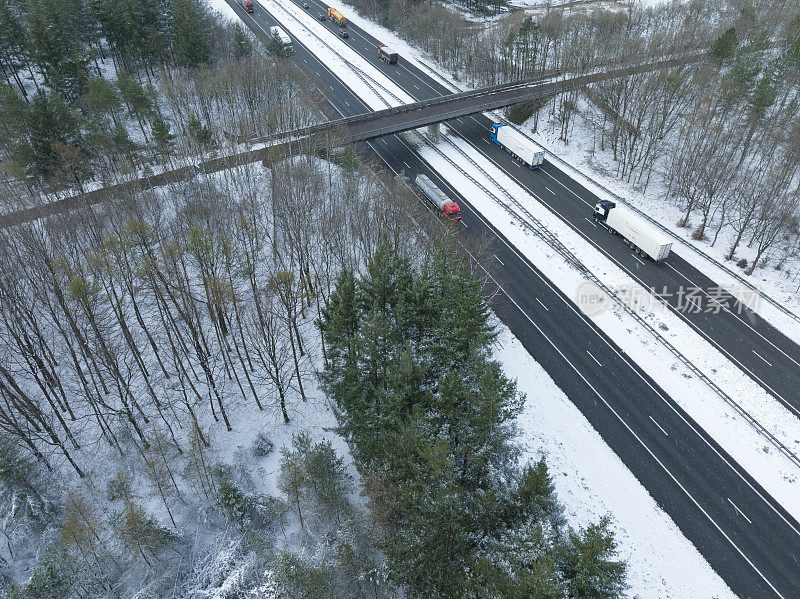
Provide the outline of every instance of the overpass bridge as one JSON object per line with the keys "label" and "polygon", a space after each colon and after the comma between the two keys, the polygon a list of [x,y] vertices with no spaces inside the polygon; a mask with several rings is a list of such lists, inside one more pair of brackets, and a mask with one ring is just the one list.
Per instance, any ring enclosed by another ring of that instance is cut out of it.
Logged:
{"label": "overpass bridge", "polygon": [[505,107],[539,98],[544,98],[593,83],[619,78],[638,73],[678,67],[704,59],[703,54],[691,54],[628,66],[599,70],[585,75],[556,77],[504,84],[476,90],[451,94],[311,126],[262,138],[248,140],[250,144],[261,146],[254,149],[246,150],[157,174],[144,176],[124,182],[92,190],[32,207],[0,215],[0,229],[9,227],[110,200],[116,196],[129,194],[132,190],[148,190],[192,177],[199,173],[212,173],[259,161],[267,161],[289,149],[306,152],[376,139],[385,136],[438,124],[452,119]]}

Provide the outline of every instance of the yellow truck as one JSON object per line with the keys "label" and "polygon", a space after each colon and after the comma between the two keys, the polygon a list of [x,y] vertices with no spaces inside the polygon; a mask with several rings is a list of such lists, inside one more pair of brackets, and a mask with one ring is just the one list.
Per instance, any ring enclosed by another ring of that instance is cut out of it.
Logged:
{"label": "yellow truck", "polygon": [[331,21],[336,23],[342,27],[346,25],[346,20],[340,12],[333,8],[328,8],[328,17]]}

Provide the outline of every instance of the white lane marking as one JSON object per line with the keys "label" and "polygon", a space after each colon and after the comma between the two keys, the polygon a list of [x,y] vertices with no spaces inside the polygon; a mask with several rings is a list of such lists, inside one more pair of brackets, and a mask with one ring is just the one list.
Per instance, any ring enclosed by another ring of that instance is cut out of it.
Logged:
{"label": "white lane marking", "polygon": [[740,515],[750,524],[752,524],[752,521],[743,513],[741,509],[740,510],[733,501],[729,498],[727,498],[727,499]]}
{"label": "white lane marking", "polygon": [[505,266],[503,262],[498,258],[496,254],[494,256],[497,261],[502,265]]}
{"label": "white lane marking", "polygon": [[381,141],[386,145],[388,145],[388,142],[384,139],[386,138],[381,138]]}
{"label": "white lane marking", "polygon": [[649,417],[654,424],[665,434],[663,435],[669,436],[668,434],[651,415]]}
{"label": "white lane marking", "polygon": [[[800,366],[800,363],[780,348],[754,328],[744,319],[740,311],[738,314],[724,305],[722,307],[724,311],[729,313],[739,320],[748,328],[782,354],[798,366]],[[681,276],[688,282],[695,287],[701,289],[706,296],[710,297],[708,293],[697,285],[683,273],[669,263],[666,263],[666,265]]]}
{"label": "white lane marking", "polygon": [[[763,387],[793,413],[800,415],[800,410],[787,400],[767,383],[759,377],[743,363],[735,358],[725,347],[718,343],[702,328],[687,318],[687,316],[670,304],[670,309],[699,334],[722,353],[748,375]],[[723,306],[724,310],[740,320],[744,325],[794,363],[800,366],[800,362],[798,362],[752,327],[741,315],[737,315],[731,310]],[[592,205],[545,170],[543,172],[585,204],[590,207]],[[634,272],[617,262],[629,275],[646,288],[648,287]],[[610,254],[596,242],[589,240],[599,251],[614,261]],[[667,262],[667,266],[686,279],[689,283],[698,288],[689,278]],[[578,231],[570,222],[564,219],[563,221]],[[708,295],[706,291],[701,289],[704,294]],[[537,198],[536,194],[531,193]]]}
{"label": "white lane marking", "polygon": [[349,108],[350,106],[349,102],[345,101],[345,103]]}
{"label": "white lane marking", "polygon": [[632,253],[631,254],[635,259],[641,263],[641,264],[646,265],[645,262],[638,258],[636,254]]}
{"label": "white lane marking", "polygon": [[537,298],[535,298],[538,303],[547,311],[549,311],[549,308],[544,304]]}
{"label": "white lane marking", "polygon": [[403,163],[406,167],[406,168],[410,169],[411,168],[408,164],[407,162],[403,161]]}
{"label": "white lane marking", "polygon": [[601,368],[602,366],[602,364],[588,351],[590,350],[586,350],[586,352]]}
{"label": "white lane marking", "polygon": [[308,62],[305,58],[303,59],[305,64],[308,64]]}
{"label": "white lane marking", "polygon": [[461,117],[458,117],[456,120],[463,124],[464,121],[463,120]]}
{"label": "white lane marking", "polygon": [[541,169],[544,174],[548,176],[552,179],[558,184],[571,193],[577,198],[581,201],[588,206],[592,206],[592,204],[584,199],[578,194],[545,170]]}
{"label": "white lane marking", "polygon": [[486,138],[482,138],[482,142],[483,141],[488,144],[490,143]]}
{"label": "white lane marking", "polygon": [[330,89],[333,91],[334,90],[333,86],[329,85]]}
{"label": "white lane marking", "polygon": [[773,367],[773,365],[758,353],[754,350],[751,350],[756,356],[762,360],[771,367]]}
{"label": "white lane marking", "polygon": [[421,90],[420,89],[416,84],[412,83],[412,84],[417,90]]}
{"label": "white lane marking", "polygon": [[521,164],[515,161],[514,163],[516,166],[521,168],[522,166]]}
{"label": "white lane marking", "polygon": [[584,220],[589,223],[596,228],[597,228],[597,224],[592,220],[588,220],[590,219],[584,217]]}
{"label": "white lane marking", "polygon": [[320,76],[319,72],[315,71],[315,73],[318,77]]}
{"label": "white lane marking", "polygon": [[[564,304],[565,309],[570,310],[590,328],[598,337],[600,342],[605,344],[664,404],[691,431],[759,498],[763,501],[766,506],[797,535],[800,536],[800,530],[769,501],[765,495],[749,481],[727,456],[723,454],[702,434],[697,426],[685,417],[660,389],[656,387],[635,367],[634,363],[608,340],[599,333],[596,325],[554,287],[552,283],[533,267],[522,253],[499,234],[479,212],[474,214],[520,261],[535,276]],[[568,364],[666,473],[736,551],[779,597],[783,597],[766,577],[710,515],[679,481],[632,428],[566,356],[557,345],[533,320],[491,275],[480,265],[487,275],[539,333],[545,337],[548,343]],[[456,192],[452,185],[440,176],[443,185]],[[401,138],[397,138],[410,152],[414,150]]]}
{"label": "white lane marking", "polygon": [[466,222],[465,224],[463,220],[462,219],[461,224],[464,228],[468,228],[466,224]]}
{"label": "white lane marking", "polygon": [[[736,544],[731,538],[681,483],[613,407],[583,375],[581,371],[568,359],[558,347],[492,276],[487,271],[487,274],[509,300],[538,331],[572,368],[575,372],[594,393],[606,406],[652,458],[664,471],[707,519],[736,551],[773,591],[780,599],[785,599],[769,580]],[[780,513],[775,510],[785,522],[794,528]],[[698,433],[701,439],[705,439]]]}
{"label": "white lane marking", "polygon": [[555,191],[554,193],[549,187],[545,186],[545,187],[548,191],[554,195],[555,195]]}

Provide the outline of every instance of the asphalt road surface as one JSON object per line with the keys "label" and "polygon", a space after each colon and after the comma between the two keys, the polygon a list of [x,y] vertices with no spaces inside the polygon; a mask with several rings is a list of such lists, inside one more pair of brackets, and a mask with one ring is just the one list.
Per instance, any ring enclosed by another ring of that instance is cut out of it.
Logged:
{"label": "asphalt road surface", "polygon": [[[411,178],[423,172],[462,206],[462,234],[469,239],[493,238],[494,274],[500,290],[493,301],[493,308],[533,357],[537,360],[734,592],[741,597],[800,597],[800,526],[665,393],[590,321],[456,191],[422,161],[403,139],[393,136],[365,144],[395,173],[402,171]],[[487,138],[488,120],[476,115],[448,123],[534,193],[597,244],[598,249],[618,261],[647,285],[683,285],[713,286],[712,282],[674,255],[662,266],[641,262],[619,241],[582,220],[589,214],[592,195],[549,163],[539,173],[516,167],[503,150],[480,140]],[[796,346],[752,314],[739,316],[734,309],[721,315],[694,315],[686,317],[708,337],[726,345],[727,351],[753,367],[753,374],[766,377],[794,403],[798,400],[789,393],[791,381],[797,380]],[[351,116],[371,110],[314,56],[294,39],[294,60],[342,116]],[[420,99],[447,91],[408,64],[389,65],[379,62],[375,48],[379,42],[349,24],[350,39],[342,41],[361,51],[405,89]],[[252,16],[232,4],[247,24],[267,29],[277,22],[258,4]],[[747,357],[744,339],[755,350],[772,364],[766,371]],[[312,1],[311,12],[315,17],[325,6]],[[783,368],[785,378],[774,377]]]}

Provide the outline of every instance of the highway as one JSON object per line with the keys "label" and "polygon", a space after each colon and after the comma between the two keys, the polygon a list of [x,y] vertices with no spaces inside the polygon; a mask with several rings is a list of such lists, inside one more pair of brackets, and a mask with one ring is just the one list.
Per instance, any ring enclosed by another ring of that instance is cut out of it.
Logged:
{"label": "highway", "polygon": [[[640,258],[622,242],[591,222],[591,210],[600,199],[547,160],[542,169],[532,171],[514,163],[503,149],[490,142],[488,135],[491,121],[482,115],[477,114],[447,121],[447,125],[555,213],[574,230],[646,288],[657,290],[666,300],[674,313],[796,415],[800,415],[800,346],[725,292],[716,293],[721,287],[699,270],[674,253],[664,265],[658,265]],[[377,59],[376,47],[381,42],[349,23],[349,38],[342,41],[368,59],[390,79],[416,100],[424,100],[450,94],[450,90],[430,76],[400,58],[397,65],[387,65]],[[679,304],[687,305],[687,290],[699,289],[699,312],[693,309],[679,309]],[[326,9],[316,0],[310,3],[312,15]],[[326,21],[327,28],[338,31],[338,26]]]}
{"label": "highway", "polygon": [[[394,172],[404,171],[411,178],[422,171],[459,203],[464,214],[462,232],[467,239],[493,239],[493,272],[500,291],[491,303],[497,314],[580,410],[608,444],[739,597],[800,597],[800,526],[775,501],[666,395],[644,372],[623,353],[490,224],[477,214],[463,197],[425,164],[401,137],[393,136],[371,142],[367,145]],[[572,205],[574,214],[587,215],[581,199],[591,196],[550,165],[540,173],[518,169],[500,149],[483,142],[488,122],[480,116],[449,124],[473,137],[487,156],[520,172],[513,174],[534,190],[551,188],[554,204]],[[295,40],[295,60],[341,115],[350,116],[370,110],[330,70]],[[406,64],[386,65],[373,58],[375,65],[415,95],[442,93],[446,90]],[[598,245],[642,276],[654,277],[674,271],[661,267],[646,275],[651,265],[639,265],[617,238],[597,236]],[[350,24],[350,39],[343,41],[371,56],[378,43]],[[276,23],[259,4],[251,18],[230,1],[247,24],[265,29]],[[312,14],[323,11],[322,5],[312,2]]]}

